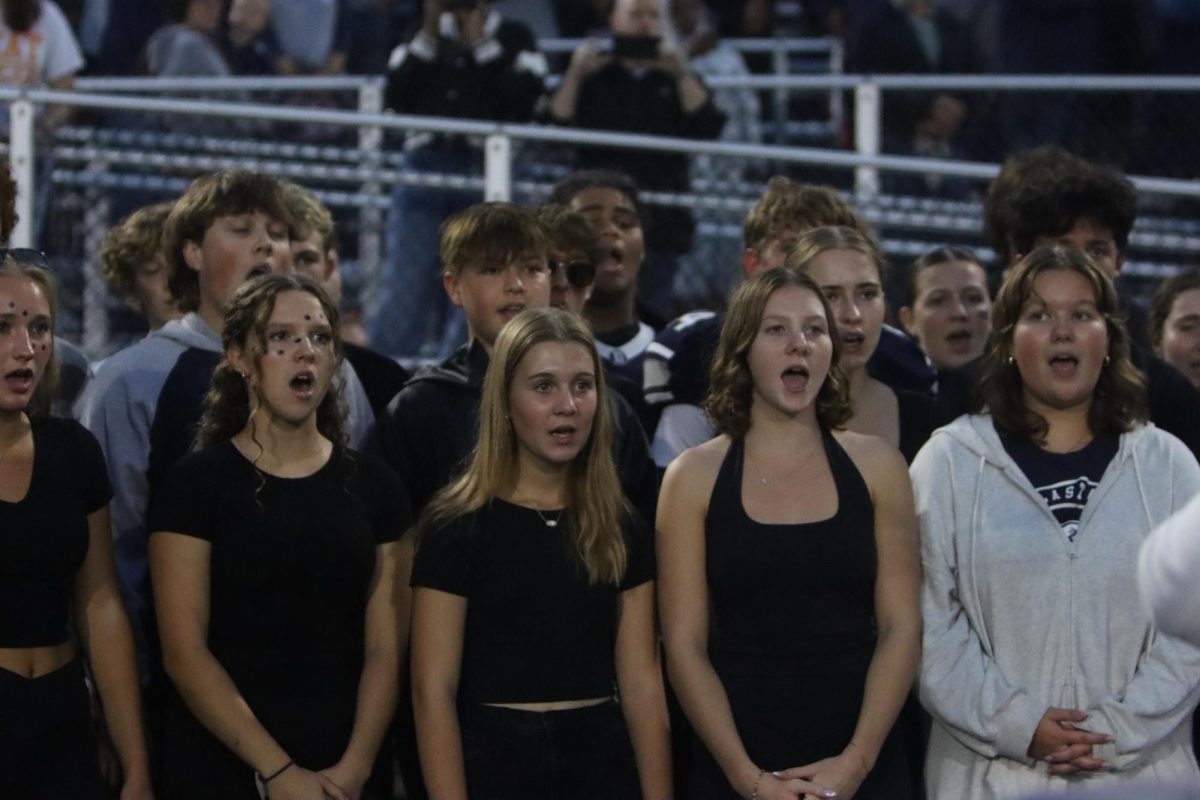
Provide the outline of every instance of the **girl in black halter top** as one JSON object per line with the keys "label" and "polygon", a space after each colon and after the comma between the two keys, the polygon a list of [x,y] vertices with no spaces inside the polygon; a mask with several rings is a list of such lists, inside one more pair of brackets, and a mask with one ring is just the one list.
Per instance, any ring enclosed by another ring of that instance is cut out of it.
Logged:
{"label": "girl in black halter top", "polygon": [[919,650],[918,561],[911,493],[902,457],[878,438],[834,432],[850,415],[826,302],[810,279],[785,270],[771,270],[746,283],[735,294],[717,352],[708,409],[724,435],[684,454],[668,469],[658,510],[660,593],[671,680],[700,741],[690,772],[690,798],[798,798],[807,795],[870,798],[907,798],[909,785],[903,757],[891,729],[915,673]]}

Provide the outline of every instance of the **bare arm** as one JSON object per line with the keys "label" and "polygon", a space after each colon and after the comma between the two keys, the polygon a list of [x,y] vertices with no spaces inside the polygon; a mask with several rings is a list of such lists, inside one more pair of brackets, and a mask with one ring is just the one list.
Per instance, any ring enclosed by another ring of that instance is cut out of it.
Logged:
{"label": "bare arm", "polygon": [[[210,543],[202,539],[175,533],[156,533],[150,537],[149,548],[151,571],[165,669],[184,701],[200,723],[242,760],[262,775],[271,776],[291,761],[290,757],[259,722],[229,675],[207,646],[210,600]],[[349,800],[349,796],[326,777],[295,765],[285,770],[270,783],[271,800],[322,800],[326,797]]]}
{"label": "bare arm", "polygon": [[669,726],[654,617],[654,581],[649,581],[621,593],[619,597],[615,661],[622,708],[629,731],[637,765],[642,797],[648,800],[672,798]]}
{"label": "bare arm", "polygon": [[365,641],[363,669],[359,685],[354,726],[345,752],[339,763],[322,772],[356,800],[370,776],[379,749],[395,710],[398,694],[398,644],[396,568],[400,546],[397,542],[377,546],[376,566],[372,577],[365,617]]}
{"label": "bare arm", "polygon": [[413,592],[412,649],[412,680],[414,713],[421,766],[431,800],[464,800],[467,796],[464,756],[457,712],[457,699],[467,607],[467,598],[438,590],[418,586]]}
{"label": "bare arm", "polygon": [[106,506],[88,515],[89,542],[87,556],[75,580],[74,599],[76,627],[94,673],[105,710],[106,721],[123,769],[122,800],[151,797],[147,751],[142,728],[138,673],[132,631],[121,599],[112,548],[108,507]]}
{"label": "bare arm", "polygon": [[591,74],[608,62],[609,57],[602,53],[598,43],[590,38],[575,50],[558,88],[550,99],[549,110],[553,120],[561,124],[568,124],[575,120],[582,82]]}
{"label": "bare arm", "polygon": [[683,453],[667,470],[660,493],[657,517],[658,592],[670,679],[681,704],[695,730],[724,773],[732,788],[743,797],[755,795],[762,800],[799,797],[806,791],[821,792],[821,788],[802,779],[778,780],[754,764],[740,739],[726,693],[708,657],[708,592],[706,578],[704,518],[723,448],[712,447],[716,442]]}

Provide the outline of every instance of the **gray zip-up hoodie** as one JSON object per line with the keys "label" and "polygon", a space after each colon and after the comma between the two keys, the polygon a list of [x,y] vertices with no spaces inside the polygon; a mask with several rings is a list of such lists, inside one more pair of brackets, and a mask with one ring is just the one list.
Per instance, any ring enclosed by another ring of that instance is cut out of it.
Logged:
{"label": "gray zip-up hoodie", "polygon": [[[925,766],[929,800],[1001,800],[1039,792],[1072,792],[1101,783],[1170,781],[1200,788],[1200,773],[1191,750],[1191,714],[1200,698],[1200,649],[1155,631],[1138,598],[1136,571],[1138,549],[1147,534],[1200,490],[1200,466],[1178,439],[1149,425],[1120,436],[1119,449],[1085,507],[1074,543],[1068,542],[1048,506],[1004,448],[988,415],[963,417],[936,432],[915,459],[911,471],[922,540],[924,636],[920,684],[921,700],[934,719]],[[1083,728],[1112,735],[1114,742],[1094,748],[1094,754],[1111,765],[1106,771],[1062,778],[1025,755],[1039,720],[1051,706],[1084,710],[1090,715]]]}

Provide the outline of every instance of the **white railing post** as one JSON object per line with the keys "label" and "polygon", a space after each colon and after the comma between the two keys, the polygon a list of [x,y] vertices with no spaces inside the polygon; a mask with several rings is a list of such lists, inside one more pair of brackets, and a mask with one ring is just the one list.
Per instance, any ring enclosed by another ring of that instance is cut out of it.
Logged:
{"label": "white railing post", "polygon": [[[366,202],[359,210],[358,256],[361,273],[360,288],[363,299],[375,296],[381,282],[384,214],[377,201],[384,195],[382,184],[378,179],[373,178],[361,184],[360,191]],[[374,176],[382,166],[383,131],[379,125],[360,125],[358,129],[358,147],[364,154],[364,161]],[[383,109],[382,84],[373,80],[362,85],[358,90],[358,112],[365,114],[377,114]]]}
{"label": "white railing post", "polygon": [[33,247],[35,150],[34,123],[34,106],[29,100],[19,99],[10,104],[10,159],[12,174],[17,186],[16,209],[18,219],[9,244],[15,247]]}
{"label": "white railing post", "polygon": [[[866,79],[855,88],[855,148],[858,155],[871,156],[879,155],[881,147],[881,97],[878,85]],[[855,170],[855,190],[858,202],[874,198],[880,191],[878,169],[872,166],[857,166]]]}
{"label": "white railing post", "polygon": [[486,137],[484,154],[485,164],[485,201],[512,201],[512,141],[509,136],[502,134],[493,134]]}

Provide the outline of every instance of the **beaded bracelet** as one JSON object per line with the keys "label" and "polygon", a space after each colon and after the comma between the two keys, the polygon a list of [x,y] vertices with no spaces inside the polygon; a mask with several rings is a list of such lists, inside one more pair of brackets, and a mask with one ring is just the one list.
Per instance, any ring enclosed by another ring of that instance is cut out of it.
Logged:
{"label": "beaded bracelet", "polygon": [[752,788],[752,793],[749,800],[757,800],[759,787],[762,779],[766,771],[760,768],[757,775]]}
{"label": "beaded bracelet", "polygon": [[284,765],[268,776],[263,776],[259,773],[259,778],[263,786],[265,786],[295,764],[294,759],[289,759]]}

